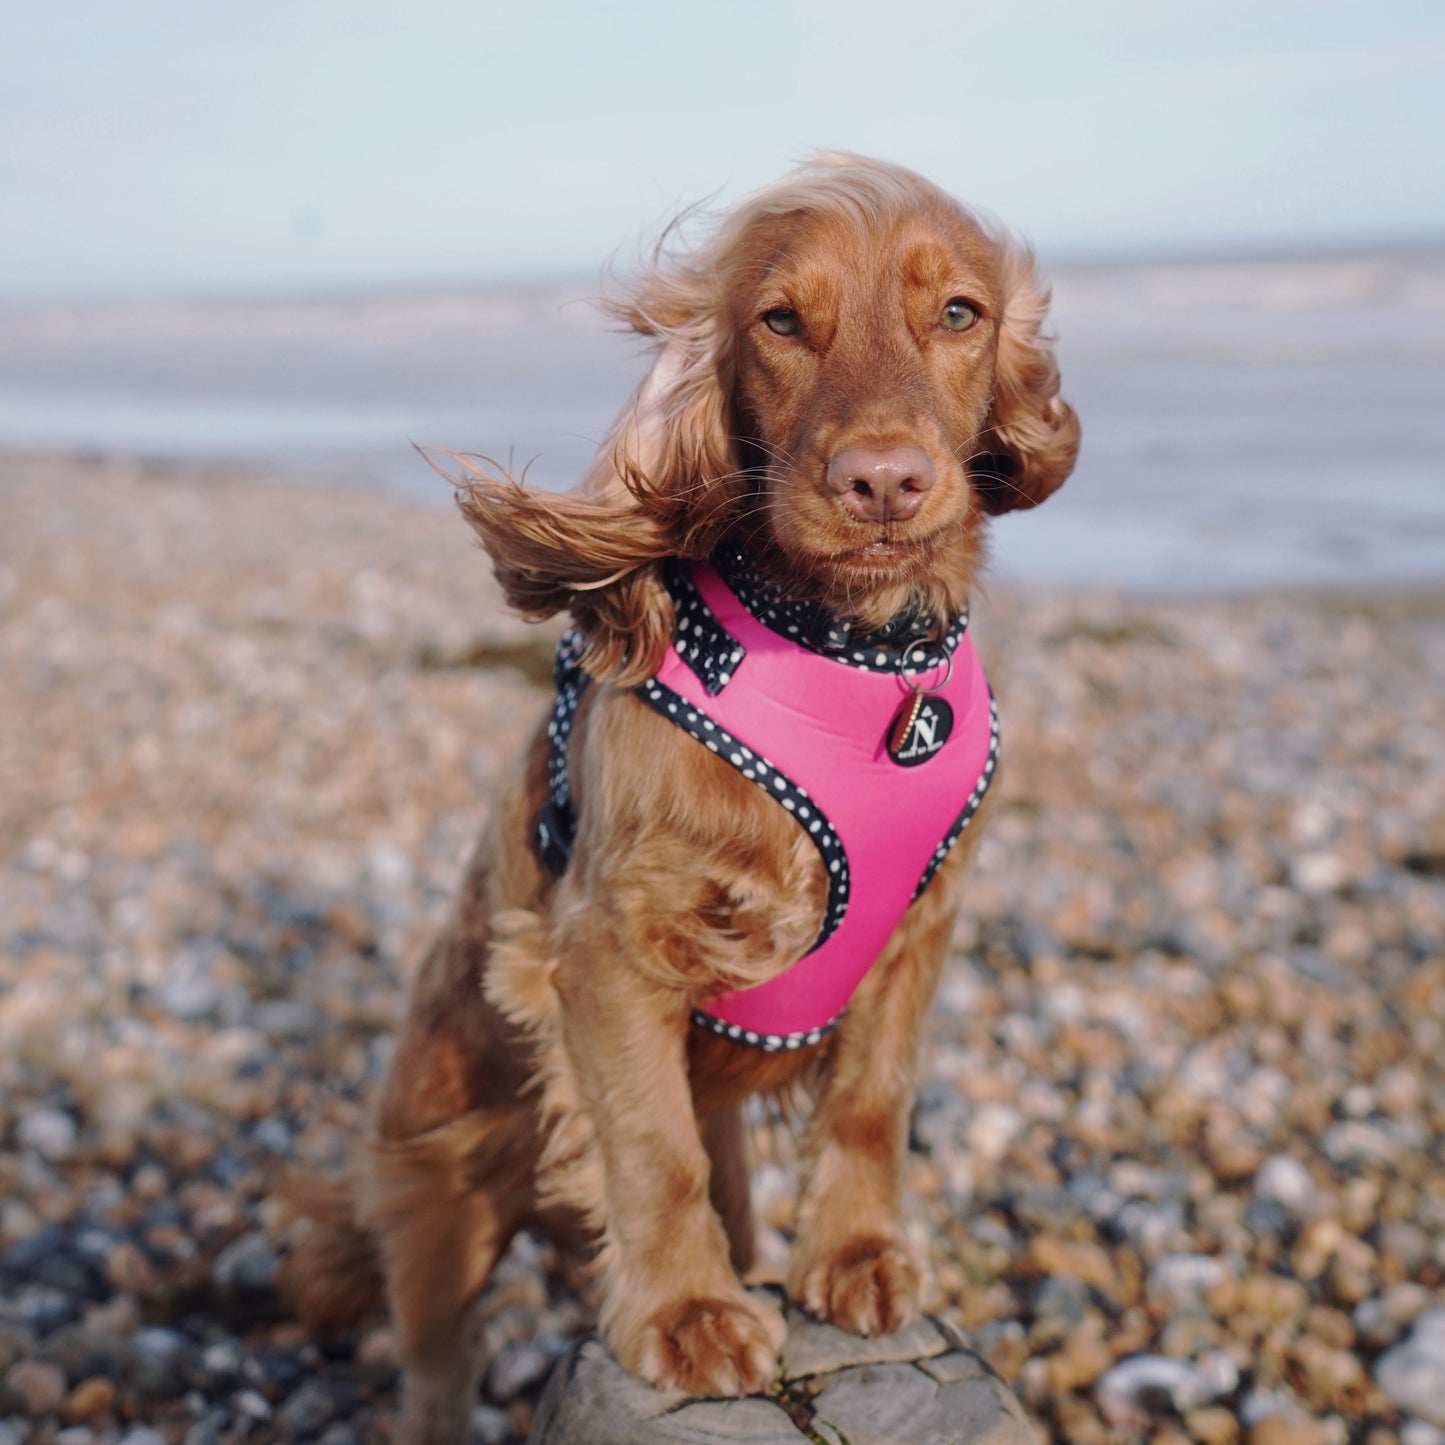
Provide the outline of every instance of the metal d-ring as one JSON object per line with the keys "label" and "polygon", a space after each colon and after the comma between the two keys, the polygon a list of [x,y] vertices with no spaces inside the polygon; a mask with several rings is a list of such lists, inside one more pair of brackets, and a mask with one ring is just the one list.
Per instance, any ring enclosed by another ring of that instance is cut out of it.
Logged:
{"label": "metal d-ring", "polygon": [[953,667],[953,656],[951,652],[945,652],[944,663],[946,669],[942,680],[933,687],[924,687],[909,677],[908,655],[917,648],[927,648],[930,644],[924,640],[918,640],[904,649],[900,675],[920,694],[931,695],[942,691],[947,685],[951,678]]}

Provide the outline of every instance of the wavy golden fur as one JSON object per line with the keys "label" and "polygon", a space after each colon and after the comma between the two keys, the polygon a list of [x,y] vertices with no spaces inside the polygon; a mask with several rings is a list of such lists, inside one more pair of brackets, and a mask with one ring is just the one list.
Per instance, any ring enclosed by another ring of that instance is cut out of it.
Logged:
{"label": "wavy golden fur", "polygon": [[700,249],[662,253],[615,311],[657,346],[655,362],[573,495],[542,494],[474,468],[459,486],[459,506],[488,551],[509,603],[531,619],[569,611],[585,636],[592,678],[568,748],[580,828],[567,872],[554,880],[535,853],[535,819],[547,792],[545,730],[501,790],[450,921],[424,960],[369,1140],[348,1183],[307,1201],[317,1223],[291,1263],[304,1313],[319,1327],[340,1325],[384,1287],[408,1373],[405,1433],[413,1441],[461,1439],[478,1364],[466,1325],[469,1307],[515,1230],[539,1225],[594,1259],[603,1330],[620,1360],[645,1378],[712,1395],[759,1389],[775,1374],[781,1322],[740,1287],[753,1250],[742,1105],[750,1094],[803,1087],[814,1097],[788,1290],[810,1310],[864,1333],[894,1329],[916,1312],[923,1283],[899,1223],[899,1179],[918,1038],[943,960],[975,826],[907,912],[833,1034],[811,1049],[767,1055],[689,1027],[690,1008],[711,993],[769,979],[801,956],[816,936],[827,890],[817,853],[790,816],[634,696],[673,639],[674,617],[660,565],[738,539],[786,590],[871,627],[910,605],[931,610],[942,630],[964,605],[981,558],[986,515],[1041,503],[1070,473],[1080,435],[1042,327],[1049,301],[1027,252],[910,171],[853,156],[818,158],[730,213]]}

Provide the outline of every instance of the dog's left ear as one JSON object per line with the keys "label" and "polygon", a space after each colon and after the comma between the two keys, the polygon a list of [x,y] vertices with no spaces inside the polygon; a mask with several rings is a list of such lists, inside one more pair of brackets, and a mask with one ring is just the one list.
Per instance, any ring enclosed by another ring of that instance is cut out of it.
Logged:
{"label": "dog's left ear", "polygon": [[981,442],[983,454],[970,463],[970,479],[983,508],[992,514],[1037,506],[1062,485],[1074,467],[1080,440],[1080,425],[1074,410],[1059,397],[1059,376],[1052,340],[1041,333],[1049,305],[1049,291],[1038,278],[1031,252],[1006,240],[1001,247],[1000,276],[1003,294],[994,394]]}

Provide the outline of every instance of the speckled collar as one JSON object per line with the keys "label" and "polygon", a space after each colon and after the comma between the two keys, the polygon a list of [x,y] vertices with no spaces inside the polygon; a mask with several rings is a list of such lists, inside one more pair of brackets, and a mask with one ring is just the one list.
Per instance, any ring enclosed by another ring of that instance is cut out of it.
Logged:
{"label": "speckled collar", "polygon": [[868,670],[920,672],[941,666],[957,648],[969,625],[966,608],[941,639],[935,637],[939,620],[932,612],[910,606],[876,629],[864,632],[854,620],[834,616],[818,603],[787,599],[783,588],[768,577],[753,557],[737,543],[722,543],[709,560],[747,611],[772,631],[809,650]]}

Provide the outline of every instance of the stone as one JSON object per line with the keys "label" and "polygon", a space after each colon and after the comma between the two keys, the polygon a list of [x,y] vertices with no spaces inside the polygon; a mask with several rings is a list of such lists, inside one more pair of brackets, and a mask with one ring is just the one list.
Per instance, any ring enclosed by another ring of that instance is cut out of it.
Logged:
{"label": "stone", "polygon": [[1422,1420],[1413,1420],[1405,1423],[1399,1433],[1399,1445],[1445,1445],[1445,1430],[1440,1429]]}
{"label": "stone", "polygon": [[21,1402],[26,1414],[34,1418],[46,1416],[56,1410],[64,1397],[66,1384],[63,1372],[54,1364],[36,1360],[25,1360],[14,1365],[5,1375],[5,1385]]}
{"label": "stone", "polygon": [[131,1341],[133,1354],[129,1383],[143,1397],[167,1399],[184,1392],[187,1368],[194,1370],[191,1345],[179,1332],[164,1327],[152,1326],[137,1330]]}
{"label": "stone", "polygon": [[16,1138],[22,1147],[33,1151],[48,1161],[57,1162],[66,1159],[74,1152],[78,1133],[76,1122],[69,1114],[55,1108],[42,1108],[31,1111],[22,1117],[16,1131]]}
{"label": "stone", "polygon": [[1266,1416],[1251,1428],[1247,1437],[1248,1445],[1329,1445],[1329,1438],[1323,1427],[1317,1422],[1291,1411],[1280,1411]]}
{"label": "stone", "polygon": [[1289,1155],[1274,1155],[1264,1161],[1255,1173],[1253,1188],[1257,1197],[1277,1204],[1295,1217],[1306,1213],[1316,1197],[1317,1191],[1310,1171],[1303,1163]]}
{"label": "stone", "polygon": [[1445,1426],[1445,1308],[1436,1308],[1420,1316],[1406,1339],[1382,1355],[1375,1364],[1375,1381],[1403,1414],[1417,1417],[1435,1426]]}
{"label": "stone", "polygon": [[1210,1406],[1189,1412],[1185,1417],[1185,1423],[1193,1439],[1204,1445],[1235,1445],[1239,1438],[1239,1422],[1234,1412],[1224,1406]]}
{"label": "stone", "polygon": [[319,1434],[338,1414],[338,1397],[320,1381],[308,1381],[286,1400],[279,1413],[280,1422],[291,1437]]}
{"label": "stone", "polygon": [[542,1380],[552,1363],[551,1357],[535,1340],[505,1343],[493,1360],[487,1374],[486,1391],[489,1398],[497,1404],[505,1405]]}
{"label": "stone", "polygon": [[221,1289],[240,1296],[267,1294],[275,1288],[280,1269],[280,1260],[263,1235],[255,1234],[240,1237],[227,1246],[216,1258],[212,1267],[212,1277]]}
{"label": "stone", "polygon": [[505,1411],[490,1405],[477,1405],[472,1411],[470,1422],[473,1445],[507,1445],[514,1437],[514,1428],[511,1418]]}
{"label": "stone", "polygon": [[863,1340],[788,1307],[782,1384],[773,1396],[724,1401],[692,1399],[679,1391],[659,1391],[625,1372],[593,1335],[573,1346],[557,1365],[542,1396],[528,1441],[533,1445],[719,1445],[733,1441],[762,1445],[801,1445],[808,1440],[859,1445],[1033,1445],[1034,1436],[1016,1400],[983,1360],[969,1350],[956,1330],[941,1321],[921,1320],[892,1336]]}
{"label": "stone", "polygon": [[96,1376],[83,1381],[73,1389],[63,1402],[61,1408],[62,1417],[73,1423],[90,1421],[111,1411],[116,1403],[116,1388],[114,1382],[102,1376]]}
{"label": "stone", "polygon": [[1126,1359],[1111,1368],[1097,1384],[1095,1398],[1101,1412],[1112,1425],[1131,1425],[1156,1414],[1181,1413],[1210,1403],[1227,1391],[1203,1369],[1194,1363],[1158,1355],[1142,1354]]}
{"label": "stone", "polygon": [[1151,1296],[1164,1298],[1177,1304],[1200,1298],[1227,1277],[1228,1271],[1224,1263],[1216,1257],[1205,1255],[1174,1254],[1161,1258],[1151,1267],[1148,1278],[1148,1290]]}

